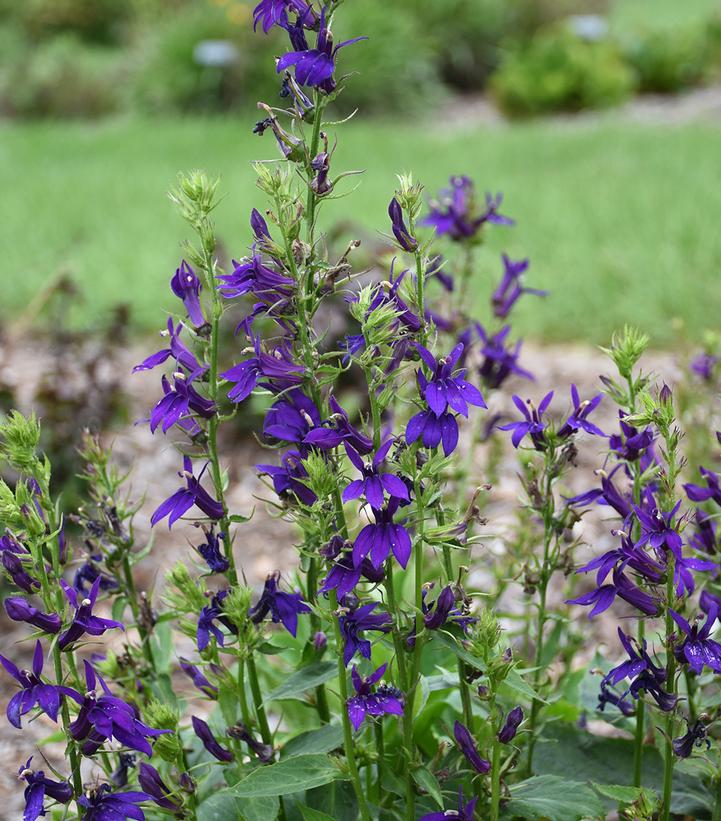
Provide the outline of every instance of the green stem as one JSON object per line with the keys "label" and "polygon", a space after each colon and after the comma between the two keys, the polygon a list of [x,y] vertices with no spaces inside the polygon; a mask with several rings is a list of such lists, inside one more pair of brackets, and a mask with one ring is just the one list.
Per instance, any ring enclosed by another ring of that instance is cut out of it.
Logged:
{"label": "green stem", "polygon": [[[638,699],[636,709],[635,719],[636,723],[635,729],[634,748],[634,787],[641,787],[642,783],[643,747],[645,732],[645,703],[643,699]],[[643,620],[639,618],[638,623],[638,643],[641,648],[643,645],[645,630],[645,624]]]}
{"label": "green stem", "polygon": [[713,783],[715,790],[715,799],[712,817],[712,821],[721,821],[721,770],[719,770]]}
{"label": "green stem", "polygon": [[500,763],[501,745],[497,737],[497,728],[494,726],[493,730],[494,734],[492,746],[491,779],[491,802],[490,817],[491,821],[498,821],[499,816],[500,798]]}
{"label": "green stem", "polygon": [[[349,771],[358,802],[361,818],[365,821],[372,821],[370,815],[355,756],[355,749],[351,725],[346,706],[348,701],[348,691],[347,674],[340,648],[344,645],[341,633],[339,619],[337,614],[334,618],[334,628],[337,647],[339,651],[337,655],[339,687],[341,700],[341,711],[344,736],[344,748]],[[338,604],[335,590],[330,590],[331,609],[337,611]]]}
{"label": "green stem", "polygon": [[[233,552],[227,503],[226,503],[217,444],[217,434],[219,421],[217,412],[210,419],[208,425],[208,455],[211,467],[211,472],[217,499],[222,504],[223,514],[220,521],[220,527],[225,537],[224,550],[229,566],[226,574],[231,587],[237,587],[238,579]],[[209,374],[208,390],[210,399],[217,405],[219,392],[218,379],[219,325],[222,310],[220,297],[212,277],[213,267],[212,256],[207,253],[205,262],[207,283],[213,297],[210,343]]]}
{"label": "green stem", "polygon": [[239,657],[238,664],[238,693],[241,710],[241,714],[244,725],[249,729],[252,725],[252,720],[247,699],[245,683],[245,660]]}
{"label": "green stem", "polygon": [[[474,729],[474,720],[469,687],[467,681],[467,674],[465,662],[459,658],[457,660],[457,671],[463,714],[464,724],[473,735]],[[452,557],[450,547],[445,543],[442,548],[444,570],[449,583],[454,582],[454,573]],[[436,520],[441,527],[445,521],[445,517],[442,508],[436,508]]]}
{"label": "green stem", "polygon": [[[673,552],[667,551],[668,558],[666,592],[667,602],[665,619],[667,664],[666,671],[666,682],[671,696],[676,694],[676,685],[675,678],[676,666],[671,637],[674,631],[674,622],[670,611],[674,600],[674,566],[675,562]],[[664,756],[663,802],[662,806],[661,821],[669,821],[670,817],[673,782],[673,771],[675,760],[672,742],[674,731],[674,711],[670,711],[666,719],[666,734]]]}
{"label": "green stem", "polygon": [[248,676],[259,728],[263,742],[272,747],[272,737],[266,715],[259,683],[253,654],[251,652],[247,659]]}
{"label": "green stem", "polygon": [[382,722],[376,722],[375,727],[375,741],[377,761],[377,771],[375,795],[377,804],[380,805],[381,801],[383,787],[382,786],[382,775],[384,767],[385,757],[383,726]]}
{"label": "green stem", "polygon": [[[553,497],[551,465],[553,461],[553,452],[547,449],[544,460],[546,477],[544,505],[543,507],[544,535],[543,560],[539,576],[539,598],[537,610],[536,631],[536,642],[534,662],[533,689],[537,692],[540,685],[542,672],[541,668],[544,648],[544,632],[547,615],[547,589],[553,570],[550,560],[550,551],[553,532],[553,521],[555,509]],[[526,770],[530,776],[532,772],[533,754],[535,743],[535,733],[538,716],[541,708],[541,703],[540,699],[533,699],[529,724],[529,738]]]}
{"label": "green stem", "polygon": [[142,623],[140,611],[137,600],[137,593],[130,563],[129,557],[126,553],[123,557],[122,564],[126,593],[130,606],[132,612],[135,625],[141,640],[141,645],[144,656],[152,671],[155,672],[155,662],[150,641],[150,637],[148,632]]}

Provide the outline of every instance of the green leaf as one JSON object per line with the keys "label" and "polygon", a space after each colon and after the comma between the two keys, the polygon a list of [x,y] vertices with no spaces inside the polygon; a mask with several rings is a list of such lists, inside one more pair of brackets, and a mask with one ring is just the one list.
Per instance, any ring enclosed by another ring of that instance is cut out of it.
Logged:
{"label": "green leaf", "polygon": [[343,746],[343,729],[341,724],[327,724],[317,729],[302,733],[289,740],[284,746],[282,750],[283,757],[288,758],[293,756],[328,753]]}
{"label": "green leaf", "polygon": [[483,670],[483,663],[481,659],[473,655],[464,648],[450,635],[441,630],[435,631],[434,640],[442,644],[449,649],[452,653],[475,669],[479,670]]}
{"label": "green leaf", "polygon": [[[534,749],[533,770],[539,775],[552,775],[564,778],[571,772],[575,780],[615,785],[621,785],[630,783],[634,757],[634,745],[633,740],[595,736],[568,726],[548,726]],[[713,799],[701,778],[683,771],[679,768],[674,771],[671,811],[676,814],[703,817],[706,808],[711,805]],[[642,781],[646,788],[660,795],[663,787],[663,760],[658,750],[646,745],[643,751]],[[606,799],[610,808],[612,802]]]}
{"label": "green leaf", "polygon": [[299,699],[303,693],[324,683],[337,675],[337,663],[329,661],[321,661],[306,667],[302,668],[288,678],[265,698],[265,702],[287,699]]}
{"label": "green leaf", "polygon": [[229,821],[229,819],[243,819],[243,821],[266,821],[277,817],[280,806],[278,797],[269,797],[254,799],[242,799],[235,797],[228,788],[217,792],[201,803],[197,810],[197,821]]}
{"label": "green leaf", "polygon": [[533,777],[510,787],[511,797],[508,808],[511,817],[518,816],[525,819],[548,819],[548,821],[579,821],[586,818],[596,818],[605,814],[604,806],[591,788],[582,783],[568,780],[558,776],[545,775]]}
{"label": "green leaf", "polygon": [[603,796],[610,799],[615,803],[631,804],[635,801],[644,793],[648,794],[650,791],[642,788],[627,786],[600,784],[595,782],[591,782],[592,787]]}
{"label": "green leaf", "polygon": [[121,595],[116,598],[113,603],[111,611],[111,619],[118,621],[122,621],[125,608],[127,604],[127,599]]}
{"label": "green leaf", "polygon": [[437,778],[426,768],[422,767],[413,771],[412,775],[416,783],[420,787],[432,797],[440,808],[443,809],[444,805],[441,789]]}
{"label": "green leaf", "polygon": [[325,755],[301,755],[284,759],[274,764],[257,769],[228,790],[235,796],[244,798],[275,797],[302,791],[327,784],[344,777],[336,765]]}
{"label": "green leaf", "polygon": [[218,698],[218,702],[224,722],[228,725],[232,725],[236,722],[238,713],[238,703],[239,705],[237,685],[226,682],[221,682],[219,686]]}
{"label": "green leaf", "polygon": [[315,809],[313,809],[304,805],[299,805],[299,808],[303,817],[303,821],[336,821],[330,815]]}
{"label": "green leaf", "polygon": [[531,702],[537,700],[547,704],[548,702],[539,695],[522,677],[517,671],[512,669],[508,673],[505,679],[501,684],[498,691],[501,696],[511,700],[519,696]]}

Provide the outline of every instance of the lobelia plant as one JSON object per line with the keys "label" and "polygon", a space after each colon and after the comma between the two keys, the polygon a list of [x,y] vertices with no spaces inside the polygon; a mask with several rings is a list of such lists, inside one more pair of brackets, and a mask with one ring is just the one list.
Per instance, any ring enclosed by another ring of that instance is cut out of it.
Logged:
{"label": "lobelia plant", "polygon": [[[281,160],[255,164],[263,205],[250,213],[250,252],[222,269],[212,221],[220,184],[198,170],[181,176],[171,198],[196,235],[169,283],[179,308],[167,321],[164,346],[135,367],[136,373],[167,367],[147,423],[156,438],[173,436],[181,463],[177,488],[150,515],[154,527],[191,527],[193,552],[171,568],[159,595],[139,590],[134,567],[153,546],[136,547],[133,519],[138,510],[98,436],[84,436],[86,503],[65,515],[51,485],[51,466],[40,452],[37,419],[12,413],[0,426],[0,456],[16,479],[0,485],[0,555],[11,593],[3,602],[9,619],[27,624],[32,649],[13,647],[0,661],[18,689],[7,706],[8,721],[17,730],[41,715],[56,725],[66,753],[62,771],[19,764],[28,821],[44,816],[99,821],[130,819],[403,819],[603,819],[615,807],[625,819],[696,813],[690,791],[673,796],[674,770],[695,780],[721,820],[721,765],[713,738],[721,649],[712,636],[721,609],[715,506],[721,505],[721,478],[709,468],[683,487],[696,512],[683,509],[679,488],[685,466],[672,392],[635,370],[648,339],[629,329],[608,349],[619,376],[602,378],[607,398],[618,407],[618,431],[607,435],[597,423],[601,393],[584,399],[574,384],[562,419],[553,412],[554,391],[534,390],[538,403],[514,394],[509,418],[499,396],[510,377],[530,380],[508,318],[520,296],[546,294],[523,284],[530,262],[503,257],[500,283],[488,287],[488,310],[474,296],[485,232],[510,226],[499,194],[479,198],[469,177],[458,176],[424,209],[422,187],[406,174],[389,194],[387,241],[394,258],[378,262],[387,278],[362,279],[352,266],[355,238],[336,256],[320,223],[326,202],[345,196],[348,173],[333,173],[337,143],[327,111],[343,87],[342,48],[362,45],[360,36],[335,44],[331,28],[342,22],[342,2],[262,0],[254,11],[254,27],[286,30],[290,48],[276,63],[284,108],[263,104],[255,133],[272,132]],[[244,579],[243,514],[228,507],[231,457],[224,432],[252,402],[265,407],[260,439],[274,454],[255,467],[271,494],[268,504],[297,526],[298,567],[273,571],[256,591]],[[505,431],[521,459],[519,525],[504,556],[474,555],[491,478],[499,471]],[[563,598],[597,616],[622,602],[627,609],[617,631],[624,658],[614,667],[585,651]],[[596,504],[616,518],[615,547],[582,563],[577,523]],[[605,446],[597,487],[573,496],[566,494],[583,438]],[[595,718],[627,735],[610,753],[605,735],[586,733],[588,670],[603,664]],[[340,346],[329,346],[322,306],[343,312],[348,333]],[[595,574],[595,588],[572,592],[574,572]],[[582,769],[584,745],[597,752],[591,773]],[[520,599],[520,612],[504,612],[510,595]],[[241,311],[232,339],[224,328]]]}

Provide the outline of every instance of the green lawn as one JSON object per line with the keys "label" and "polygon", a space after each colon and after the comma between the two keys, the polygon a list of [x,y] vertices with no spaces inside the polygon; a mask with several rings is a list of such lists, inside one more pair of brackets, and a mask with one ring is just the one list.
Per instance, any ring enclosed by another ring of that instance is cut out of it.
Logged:
{"label": "green lawn", "polygon": [[[553,292],[546,302],[528,299],[519,314],[519,325],[530,335],[555,340],[570,338],[603,343],[615,327],[631,321],[650,331],[657,345],[672,345],[680,318],[692,339],[717,322],[721,312],[721,185],[721,128],[703,124],[666,129],[618,122],[610,118],[597,125],[576,121],[480,128],[444,128],[442,123],[411,124],[367,123],[342,127],[336,166],[366,168],[359,191],[341,202],[367,229],[387,230],[386,208],[398,172],[410,169],[433,191],[452,173],[470,173],[482,189],[505,191],[507,212],[518,220],[516,229],[497,229],[483,254],[484,276],[497,277],[499,251],[531,256],[531,283]],[[0,238],[3,291],[0,313],[14,318],[37,291],[60,271],[70,271],[82,285],[85,299],[74,309],[75,320],[96,325],[112,303],[131,300],[137,325],[149,328],[161,326],[164,308],[173,305],[166,289],[186,230],[165,196],[178,170],[199,166],[222,175],[226,198],[216,213],[220,232],[230,252],[241,256],[249,243],[248,214],[252,205],[263,205],[249,162],[254,158],[275,156],[270,134],[262,140],[250,134],[251,114],[246,120],[170,121],[16,125],[0,128]]]}

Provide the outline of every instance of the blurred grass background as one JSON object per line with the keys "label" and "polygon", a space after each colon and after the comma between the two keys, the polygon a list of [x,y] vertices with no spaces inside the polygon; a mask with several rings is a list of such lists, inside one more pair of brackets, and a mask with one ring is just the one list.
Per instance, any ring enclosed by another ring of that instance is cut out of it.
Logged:
{"label": "blurred grass background", "polygon": [[[411,170],[432,193],[452,174],[468,173],[481,189],[506,193],[506,212],[518,220],[517,228],[490,232],[480,276],[498,278],[500,251],[531,258],[529,284],[552,291],[545,303],[528,300],[519,311],[519,328],[544,340],[606,342],[613,330],[630,321],[645,328],[658,346],[672,346],[680,333],[697,340],[721,311],[721,230],[721,190],[718,183],[721,160],[721,121],[675,125],[633,122],[619,113],[508,124],[444,123],[434,83],[429,80],[427,97],[423,87],[408,83],[407,94],[418,98],[401,115],[365,114],[340,129],[334,170],[363,168],[366,172],[352,197],[326,206],[326,227],[346,209],[367,231],[387,231],[386,207],[399,172]],[[261,140],[250,133],[258,113],[244,103],[227,115],[167,113],[161,104],[155,113],[118,113],[100,120],[5,120],[0,126],[0,240],[4,289],[0,318],[15,319],[51,279],[67,272],[81,287],[69,313],[72,323],[83,328],[101,326],[116,303],[130,302],[132,323],[143,330],[161,327],[164,308],[172,306],[167,283],[178,261],[185,229],[165,196],[179,170],[199,167],[221,175],[225,199],[217,213],[219,232],[229,255],[242,256],[249,244],[248,214],[252,206],[263,207],[262,195],[255,189],[251,160],[277,156],[270,134]],[[608,9],[609,29],[622,32],[646,26],[668,28],[691,25],[719,8],[713,0],[616,0]],[[378,110],[377,90],[372,83],[363,87]],[[260,65],[252,72],[272,76],[272,65]],[[370,6],[355,6],[358,26]]]}

